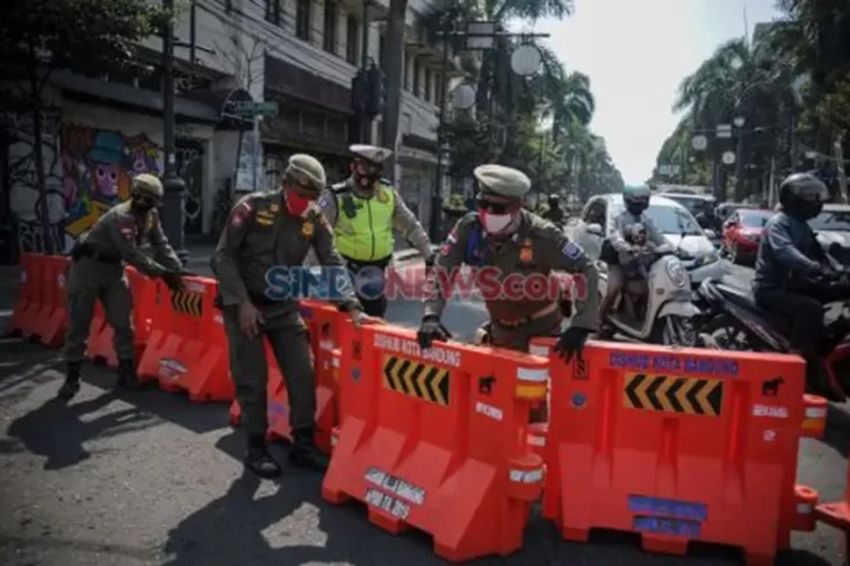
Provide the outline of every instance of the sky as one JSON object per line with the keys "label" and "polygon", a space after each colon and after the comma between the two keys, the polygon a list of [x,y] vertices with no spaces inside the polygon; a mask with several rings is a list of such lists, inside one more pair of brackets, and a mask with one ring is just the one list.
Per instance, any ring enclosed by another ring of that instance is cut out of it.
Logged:
{"label": "sky", "polygon": [[574,0],[575,8],[573,15],[563,20],[549,19],[538,22],[532,30],[552,34],[545,42],[554,50],[569,72],[577,70],[589,75],[596,100],[596,112],[590,127],[605,138],[608,150],[627,184],[642,183],[651,176],[659,149],[678,122],[678,115],[672,109],[681,80],[694,71],[723,41],[744,35],[744,7],[747,14],[750,35],[755,23],[774,20],[781,14],[774,8],[775,0]]}

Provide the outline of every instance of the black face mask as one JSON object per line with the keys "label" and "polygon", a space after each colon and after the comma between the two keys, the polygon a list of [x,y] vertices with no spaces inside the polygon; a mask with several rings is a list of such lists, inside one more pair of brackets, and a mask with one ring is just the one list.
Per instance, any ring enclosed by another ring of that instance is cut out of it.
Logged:
{"label": "black face mask", "polygon": [[639,216],[648,208],[648,204],[640,203],[630,203],[625,206],[628,212],[635,216]]}
{"label": "black face mask", "polygon": [[132,208],[137,211],[141,214],[146,214],[152,209],[158,207],[159,204],[158,201],[142,197],[140,198],[134,198],[132,202]]}
{"label": "black face mask", "polygon": [[819,201],[802,201],[793,209],[793,215],[802,220],[809,220],[819,215],[823,208],[823,203]]}

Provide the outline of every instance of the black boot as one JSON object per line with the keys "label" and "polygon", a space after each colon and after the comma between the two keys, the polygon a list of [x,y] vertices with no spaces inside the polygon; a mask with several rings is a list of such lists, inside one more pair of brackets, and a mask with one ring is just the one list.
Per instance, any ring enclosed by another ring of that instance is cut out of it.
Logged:
{"label": "black boot", "polygon": [[271,456],[268,451],[264,435],[251,435],[249,439],[247,452],[244,460],[245,466],[257,475],[264,478],[275,478],[281,475],[281,467]]}
{"label": "black boot", "polygon": [[297,467],[321,471],[327,469],[328,463],[326,457],[317,450],[314,441],[314,428],[305,428],[293,430],[293,445],[290,455],[290,459],[293,465]]}
{"label": "black boot", "polygon": [[120,359],[118,369],[119,375],[117,383],[119,387],[131,390],[137,390],[141,388],[141,384],[136,375],[134,361],[130,359]]}
{"label": "black boot", "polygon": [[80,388],[81,370],[82,362],[68,362],[65,381],[58,392],[57,398],[64,401],[68,401],[76,395]]}

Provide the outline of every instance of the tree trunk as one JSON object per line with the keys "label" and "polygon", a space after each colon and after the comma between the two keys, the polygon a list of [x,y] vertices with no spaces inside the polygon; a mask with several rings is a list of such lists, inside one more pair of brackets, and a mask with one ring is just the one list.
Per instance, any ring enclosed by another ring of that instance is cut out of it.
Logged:
{"label": "tree trunk", "polygon": [[[398,147],[397,141],[402,92],[403,71],[405,48],[405,17],[407,6],[407,0],[391,0],[388,17],[385,45],[385,52],[381,54],[383,58],[387,84],[386,101],[382,125],[383,131],[384,144],[394,151],[395,158]],[[391,159],[385,170],[395,183],[395,159]]]}
{"label": "tree trunk", "polygon": [[49,220],[49,210],[47,196],[42,143],[42,123],[41,119],[42,103],[38,74],[38,65],[34,47],[31,43],[29,47],[31,65],[29,75],[34,142],[33,151],[34,168],[36,173],[37,188],[39,195],[37,202],[39,202],[36,212],[42,227],[42,232],[44,252],[50,254],[54,252],[51,238]]}

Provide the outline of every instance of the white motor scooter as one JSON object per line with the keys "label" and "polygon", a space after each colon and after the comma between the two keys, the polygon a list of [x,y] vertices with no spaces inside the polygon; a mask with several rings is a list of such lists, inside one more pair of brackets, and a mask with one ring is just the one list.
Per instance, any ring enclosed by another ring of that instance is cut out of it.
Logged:
{"label": "white motor scooter", "polygon": [[[644,246],[631,258],[640,266],[641,276],[624,281],[623,289],[607,321],[614,334],[612,338],[627,341],[653,343],[667,345],[696,346],[697,336],[695,318],[701,313],[693,303],[690,280],[686,269],[678,257],[683,252],[668,245],[658,247]],[[607,277],[602,277],[600,288],[607,282]]]}

